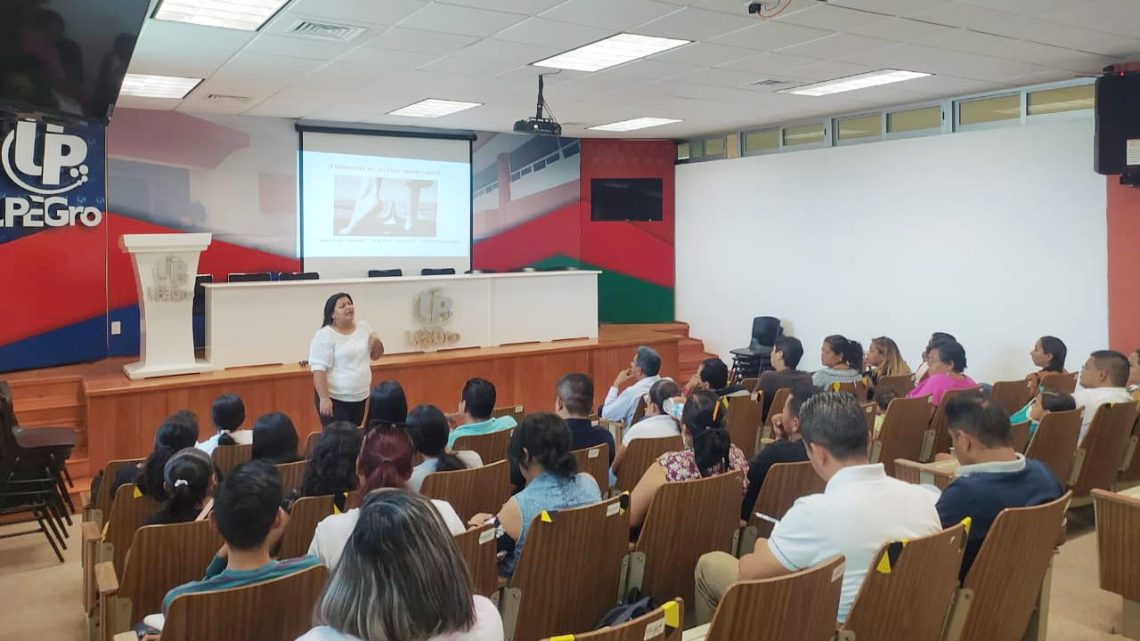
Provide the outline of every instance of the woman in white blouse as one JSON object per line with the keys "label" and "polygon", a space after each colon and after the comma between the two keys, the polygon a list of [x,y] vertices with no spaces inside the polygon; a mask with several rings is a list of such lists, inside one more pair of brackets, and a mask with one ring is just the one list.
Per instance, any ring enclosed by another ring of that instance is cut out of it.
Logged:
{"label": "woman in white blouse", "polygon": [[315,333],[310,346],[309,365],[314,377],[315,400],[322,426],[335,421],[347,421],[357,425],[362,424],[371,381],[371,360],[378,359],[384,352],[384,345],[365,321],[356,321],[353,300],[349,294],[341,292],[333,295],[326,301],[322,327]]}

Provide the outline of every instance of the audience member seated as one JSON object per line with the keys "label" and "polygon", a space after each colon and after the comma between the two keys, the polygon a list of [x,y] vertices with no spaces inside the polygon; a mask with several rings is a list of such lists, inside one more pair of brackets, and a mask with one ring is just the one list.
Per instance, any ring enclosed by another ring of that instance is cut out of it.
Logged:
{"label": "audience member seated", "polygon": [[1037,341],[1030,355],[1033,363],[1039,370],[1028,374],[1025,378],[1029,386],[1033,391],[1037,391],[1042,379],[1049,374],[1068,374],[1064,367],[1067,354],[1067,347],[1061,339],[1053,336],[1042,336]]}
{"label": "audience member seated", "polygon": [[468,524],[478,526],[495,517],[498,524],[499,575],[509,579],[512,575],[525,544],[528,532],[534,518],[544,511],[574,508],[599,502],[602,497],[596,480],[588,474],[577,470],[577,462],[571,451],[571,432],[561,417],[548,411],[528,414],[512,435],[508,450],[508,460],[512,466],[520,468],[526,481],[525,487],[504,504],[496,517],[483,513],[475,515]]}
{"label": "audience member seated", "polygon": [[718,356],[703,360],[691,378],[684,386],[683,395],[688,398],[696,390],[706,390],[714,392],[720,397],[731,396],[745,396],[751,393],[739,384],[729,384],[729,368]]}
{"label": "audience member seated", "polygon": [[[392,424],[374,423],[366,430],[356,466],[357,479],[360,492],[365,495],[382,488],[405,490],[413,470],[412,462],[415,450],[412,438],[404,428]],[[335,567],[359,518],[360,512],[358,507],[325,518],[318,524],[308,553],[314,555],[329,568]],[[462,521],[449,503],[441,500],[431,500],[452,535],[466,530]]]}
{"label": "audience member seated", "polygon": [[906,398],[915,398],[929,395],[931,404],[938,406],[947,391],[976,387],[977,383],[963,373],[967,364],[965,351],[962,345],[952,340],[939,340],[934,343],[926,353],[927,377],[908,394]]}
{"label": "audience member seated", "polygon": [[1032,437],[1044,415],[1049,412],[1058,412],[1076,409],[1076,403],[1072,395],[1065,392],[1058,392],[1042,388],[1037,393],[1026,405],[1009,417],[1011,425],[1027,422],[1030,422],[1029,435]]}
{"label": "audience member seated", "polygon": [[310,497],[332,495],[337,509],[344,511],[348,491],[349,493],[357,488],[356,464],[362,444],[361,432],[355,424],[347,421],[335,421],[324,427],[317,439],[309,458],[299,493],[301,497]]}
{"label": "audience member seated", "polygon": [[[647,346],[639,346],[629,367],[619,372],[607,394],[600,412],[602,418],[611,421],[623,421],[626,426],[631,425],[639,400],[660,377],[661,358],[657,351]],[[620,389],[628,383],[628,388]]]}
{"label": "audience member seated", "polygon": [[594,396],[594,384],[587,374],[579,373],[571,373],[562,377],[556,386],[555,413],[563,419],[570,431],[571,437],[571,450],[579,450],[604,444],[609,446],[609,459],[608,463],[612,464],[616,453],[614,438],[609,430],[596,426],[589,418],[592,409]]}
{"label": "audience member seated", "polygon": [[774,528],[770,540],[758,539],[754,552],[738,559],[720,551],[703,555],[697,565],[695,594],[697,623],[707,623],[727,588],[736,581],[776,577],[803,570],[841,553],[846,560],[837,620],[843,622],[875,555],[884,543],[925,536],[942,530],[935,504],[938,496],[929,490],[886,476],[883,464],[867,464],[868,432],[862,410],[855,397],[845,393],[825,392],[814,396],[800,407],[800,430],[812,465],[827,483],[824,493],[800,498]]}
{"label": "audience member seated", "polygon": [[861,344],[840,335],[832,335],[826,337],[821,347],[821,362],[824,367],[814,372],[812,376],[813,384],[822,389],[830,389],[833,383],[854,383],[862,380],[863,352]]}
{"label": "audience member seated", "polygon": [[296,462],[300,459],[298,452],[298,436],[293,423],[287,415],[281,412],[272,412],[259,416],[253,423],[253,439],[251,455],[252,460],[263,460],[274,465]]}
{"label": "audience member seated", "polygon": [[414,494],[396,491],[381,491],[368,496],[360,510],[360,516],[344,548],[344,562],[336,566],[314,611],[314,628],[297,641],[503,641],[504,628],[496,606],[485,597],[472,594],[468,570],[452,537],[429,502]]}
{"label": "audience member seated", "polygon": [[914,381],[916,386],[924,380],[929,375],[927,359],[929,352],[934,343],[941,340],[957,341],[953,335],[943,332],[934,332],[931,336],[921,355],[921,363],[914,373]]}
{"label": "audience member seated", "polygon": [[794,386],[781,414],[773,417],[772,426],[776,440],[765,446],[748,464],[748,486],[742,504],[741,519],[747,521],[750,517],[765,478],[772,465],[779,463],[791,463],[808,461],[807,451],[801,438],[799,412],[803,404],[818,391],[810,381],[801,381]]}
{"label": "audience member seated", "polygon": [[196,448],[187,448],[175,453],[166,463],[163,470],[164,490],[167,498],[162,501],[156,513],[146,520],[145,525],[161,525],[187,522],[204,519],[208,512],[208,502],[216,484],[215,467],[209,455]]}
{"label": "audience member seated", "polygon": [[766,416],[769,412],[776,393],[780,389],[786,388],[791,389],[797,382],[812,380],[812,373],[796,370],[804,352],[801,341],[795,337],[785,336],[775,340],[771,357],[771,363],[774,369],[762,373],[759,378],[757,387],[763,394],[762,416]]}
{"label": "audience member seated", "polygon": [[479,453],[468,450],[453,452],[446,448],[450,429],[446,415],[435,405],[417,405],[407,415],[408,430],[416,449],[423,457],[423,461],[414,467],[408,482],[408,490],[419,493],[424,478],[433,473],[460,470],[482,467],[483,463]]}
{"label": "audience member seated", "polygon": [[466,382],[462,392],[458,410],[464,423],[450,433],[447,443],[448,448],[454,447],[455,440],[460,437],[487,434],[516,427],[517,423],[513,416],[492,417],[497,397],[495,385],[483,378],[472,378]]}
{"label": "audience member seated", "polygon": [[1133,398],[1140,400],[1140,348],[1129,353],[1129,358],[1130,368],[1127,389]]}
{"label": "audience member seated", "polygon": [[405,422],[408,414],[408,406],[404,390],[399,382],[392,380],[386,380],[378,383],[371,389],[368,405],[368,412],[364,424],[367,428],[376,422],[401,424]]}
{"label": "audience member seated", "polygon": [[620,466],[629,445],[633,440],[651,438],[660,438],[679,435],[681,433],[677,420],[663,410],[667,400],[680,396],[681,392],[675,382],[670,379],[660,379],[652,385],[645,397],[646,406],[645,417],[624,431],[621,443],[618,447],[611,468],[615,474]]}
{"label": "audience member seated", "polygon": [[235,394],[228,393],[218,396],[213,402],[211,410],[211,417],[217,432],[209,438],[197,444],[198,448],[207,454],[211,454],[218,445],[251,445],[253,440],[253,434],[251,430],[244,430],[240,429],[245,420],[245,408],[242,399]]}
{"label": "audience member seated", "polygon": [[955,455],[959,463],[954,479],[943,491],[936,505],[943,527],[952,527],[968,516],[972,519],[959,580],[964,579],[997,515],[1005,508],[1035,506],[1061,497],[1063,489],[1048,467],[1039,461],[1026,458],[1013,449],[1010,421],[1000,404],[979,394],[948,400],[945,410]]}
{"label": "audience member seated", "polygon": [[876,413],[873,425],[872,438],[876,440],[879,436],[886,417],[886,413],[891,401],[897,397],[897,391],[890,389],[876,389],[874,395],[874,399],[876,406]]}
{"label": "audience member seated", "polygon": [[698,479],[736,470],[747,471],[748,463],[742,451],[731,443],[731,437],[724,425],[725,406],[729,402],[708,391],[697,391],[685,402],[682,412],[682,434],[685,444],[685,450],[663,454],[644,474],[635,487],[630,498],[630,528],[639,528],[644,521],[653,498],[659,488],[666,483]]}
{"label": "audience member seated", "polygon": [[[203,579],[172,588],[165,596],[162,607],[164,615],[176,597],[186,594],[235,588],[282,577],[314,566],[319,562],[312,556],[277,561],[270,557],[270,550],[280,541],[289,517],[282,508],[282,484],[278,471],[264,461],[255,461],[239,466],[218,485],[210,518],[225,543],[209,565]],[[148,627],[161,630],[162,617],[147,616],[145,622]]]}
{"label": "audience member seated", "polygon": [[876,386],[880,378],[897,376],[912,375],[912,371],[904,359],[895,341],[887,336],[880,336],[871,340],[864,363],[868,366],[865,375],[870,381],[872,387]]}
{"label": "audience member seated", "polygon": [[1132,397],[1126,388],[1130,372],[1129,359],[1119,352],[1111,350],[1100,350],[1092,353],[1081,369],[1079,379],[1080,388],[1072,395],[1077,406],[1083,408],[1082,421],[1079,442],[1083,441],[1098,408],[1103,404],[1130,401]]}
{"label": "audience member seated", "polygon": [[[154,449],[142,464],[130,464],[122,467],[111,482],[110,496],[114,497],[121,485],[128,483],[135,483],[141,493],[161,502],[166,500],[165,481],[163,475],[165,464],[175,453],[189,447],[195,447],[198,435],[198,424],[194,414],[186,410],[180,410],[166,419],[159,427],[156,433]],[[92,494],[98,490],[93,481]]]}

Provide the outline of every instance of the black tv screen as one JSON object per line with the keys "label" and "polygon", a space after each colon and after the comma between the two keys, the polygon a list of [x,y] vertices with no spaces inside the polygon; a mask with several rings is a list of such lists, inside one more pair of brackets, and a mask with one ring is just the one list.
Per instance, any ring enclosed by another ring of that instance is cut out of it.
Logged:
{"label": "black tv screen", "polygon": [[48,115],[95,121],[107,121],[117,98],[140,31],[147,15],[149,0],[0,0],[0,109],[22,115]]}
{"label": "black tv screen", "polygon": [[591,220],[596,221],[659,221],[663,219],[663,180],[659,178],[597,178],[591,180]]}

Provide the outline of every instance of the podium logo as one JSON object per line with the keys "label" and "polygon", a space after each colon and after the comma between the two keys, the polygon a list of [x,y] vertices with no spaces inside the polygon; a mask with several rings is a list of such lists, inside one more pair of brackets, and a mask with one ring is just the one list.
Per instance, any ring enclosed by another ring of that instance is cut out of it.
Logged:
{"label": "podium logo", "polygon": [[408,343],[416,348],[428,350],[437,348],[456,343],[460,340],[460,334],[453,332],[449,332],[443,326],[453,317],[453,302],[451,298],[444,295],[441,288],[433,288],[421,292],[415,299],[413,303],[413,315],[423,326],[417,329],[406,333]]}
{"label": "podium logo", "polygon": [[189,269],[185,261],[175,255],[171,254],[157,260],[152,268],[152,274],[155,284],[145,289],[148,301],[162,301],[177,302],[193,298],[193,290],[186,286],[189,281]]}
{"label": "podium logo", "polygon": [[4,211],[0,227],[56,227],[80,225],[95,227],[101,222],[104,213],[96,207],[74,206],[63,195],[80,187],[89,181],[88,146],[82,137],[65,133],[61,125],[45,124],[42,136],[38,122],[21,120],[5,137],[0,147],[0,162],[9,180],[18,188],[28,192],[28,197],[9,197],[4,199]]}

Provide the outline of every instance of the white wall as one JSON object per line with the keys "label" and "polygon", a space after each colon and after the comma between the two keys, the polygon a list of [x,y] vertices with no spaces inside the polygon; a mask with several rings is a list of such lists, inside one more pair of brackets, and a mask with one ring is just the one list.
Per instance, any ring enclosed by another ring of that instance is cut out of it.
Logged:
{"label": "white wall", "polygon": [[913,369],[932,330],[952,332],[967,349],[968,373],[981,382],[1020,377],[1033,369],[1028,354],[1038,336],[1050,333],[1064,339],[1069,349],[1068,369],[1078,369],[1090,351],[1107,346],[1106,184],[1092,169],[1092,119],[1003,128],[677,166],[676,191],[676,314],[707,347],[730,362],[729,350],[747,344],[753,316],[770,315],[782,318],[787,332],[806,344],[801,370],[819,368],[818,348],[826,334],[840,333],[868,345],[870,337],[886,335],[896,339]]}

